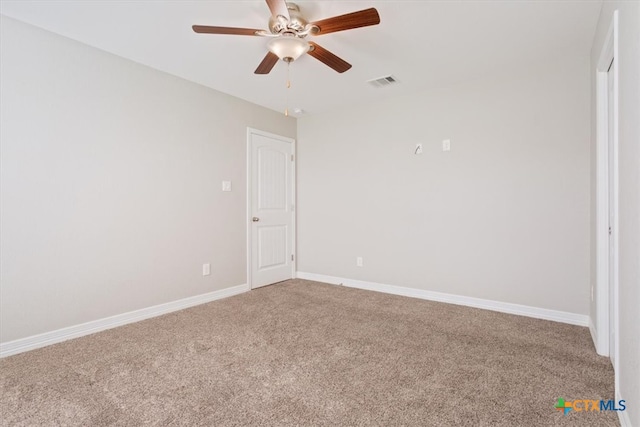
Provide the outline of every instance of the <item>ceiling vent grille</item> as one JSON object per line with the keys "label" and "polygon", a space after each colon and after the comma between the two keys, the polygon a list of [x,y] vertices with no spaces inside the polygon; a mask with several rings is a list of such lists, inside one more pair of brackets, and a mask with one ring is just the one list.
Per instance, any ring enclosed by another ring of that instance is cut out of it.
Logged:
{"label": "ceiling vent grille", "polygon": [[374,87],[379,88],[397,84],[398,80],[392,75],[388,75],[383,77],[370,80],[367,81],[368,84]]}

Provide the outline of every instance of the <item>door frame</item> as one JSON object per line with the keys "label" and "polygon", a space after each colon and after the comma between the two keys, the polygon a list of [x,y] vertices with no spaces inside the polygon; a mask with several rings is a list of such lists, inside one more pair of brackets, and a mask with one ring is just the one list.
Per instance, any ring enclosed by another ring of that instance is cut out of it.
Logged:
{"label": "door frame", "polygon": [[[618,316],[619,298],[618,289],[619,283],[619,244],[618,215],[619,211],[618,188],[619,167],[618,160],[618,80],[619,71],[618,38],[618,11],[615,11],[597,64],[596,73],[596,129],[597,133],[596,152],[596,290],[595,294],[596,314],[596,349],[599,355],[610,356],[610,319],[613,319],[614,338],[613,349],[614,347],[615,385],[619,383],[618,367],[619,363],[619,320]],[[609,100],[608,87],[609,69],[613,65],[613,99],[611,103],[613,107],[613,139],[609,141]],[[609,209],[613,209],[612,234],[613,247],[610,247],[609,228]],[[609,207],[609,177],[613,178],[613,206]],[[614,155],[612,172],[609,168],[609,144],[611,144]],[[610,263],[610,250],[613,250],[612,262]],[[613,293],[613,305],[609,298]]]}
{"label": "door frame", "polygon": [[246,216],[247,246],[246,250],[247,274],[247,283],[249,289],[253,289],[252,269],[252,245],[253,241],[252,230],[252,180],[253,176],[252,165],[252,135],[258,135],[282,141],[291,144],[292,159],[290,163],[291,189],[291,250],[293,257],[291,264],[291,277],[295,278],[297,268],[296,241],[296,143],[295,139],[249,127],[247,127],[246,160],[247,179],[246,192]]}

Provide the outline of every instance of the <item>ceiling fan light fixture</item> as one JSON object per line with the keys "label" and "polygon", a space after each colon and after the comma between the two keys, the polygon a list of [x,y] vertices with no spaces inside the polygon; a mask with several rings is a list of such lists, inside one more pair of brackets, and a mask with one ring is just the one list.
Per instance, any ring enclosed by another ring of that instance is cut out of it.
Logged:
{"label": "ceiling fan light fixture", "polygon": [[302,39],[293,35],[283,35],[279,37],[272,39],[267,46],[270,51],[281,59],[290,62],[294,61],[307,52],[310,48],[309,43]]}

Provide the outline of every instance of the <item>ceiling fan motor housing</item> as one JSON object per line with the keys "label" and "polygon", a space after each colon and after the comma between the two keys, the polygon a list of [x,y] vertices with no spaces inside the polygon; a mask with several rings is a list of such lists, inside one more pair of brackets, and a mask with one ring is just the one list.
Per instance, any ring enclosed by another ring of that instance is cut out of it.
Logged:
{"label": "ceiling fan motor housing", "polygon": [[289,14],[289,19],[280,15],[271,17],[269,21],[269,28],[272,34],[280,34],[286,32],[290,32],[296,34],[305,30],[308,22],[302,15],[300,12],[299,6],[293,3],[287,2],[287,7]]}

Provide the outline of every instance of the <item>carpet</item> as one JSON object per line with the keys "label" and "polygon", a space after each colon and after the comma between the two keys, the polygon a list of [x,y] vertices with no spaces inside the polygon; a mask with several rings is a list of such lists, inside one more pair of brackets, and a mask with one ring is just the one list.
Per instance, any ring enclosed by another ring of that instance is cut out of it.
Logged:
{"label": "carpet", "polygon": [[587,328],[476,309],[300,280],[291,280],[239,295],[10,357],[0,360],[0,414],[2,426],[143,426],[239,426],[250,425],[277,426],[596,426],[619,425],[615,412],[570,412],[565,415],[554,407],[558,399],[614,399],[613,371],[608,359],[596,354]]}

